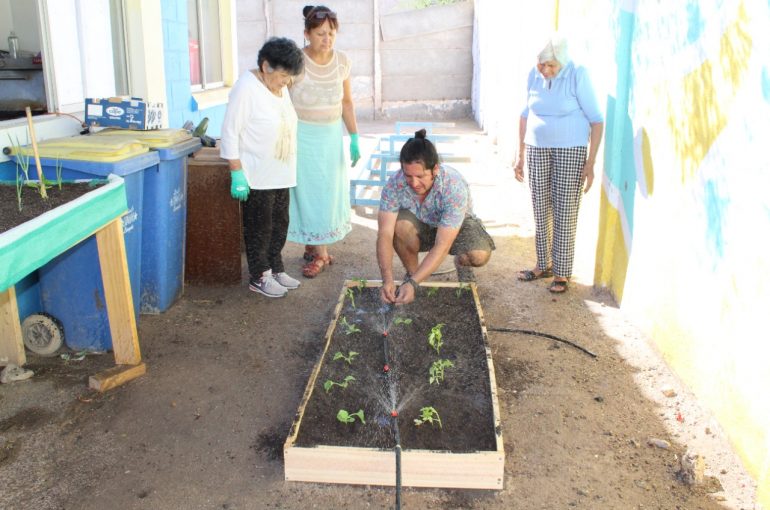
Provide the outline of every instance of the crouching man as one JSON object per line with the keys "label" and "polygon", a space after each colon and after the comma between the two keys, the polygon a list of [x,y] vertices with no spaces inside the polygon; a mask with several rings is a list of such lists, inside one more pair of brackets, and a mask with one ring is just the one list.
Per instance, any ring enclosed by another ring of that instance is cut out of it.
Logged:
{"label": "crouching man", "polygon": [[[473,277],[472,267],[480,267],[487,263],[496,246],[479,219],[473,215],[469,186],[456,170],[440,165],[436,148],[426,137],[426,132],[423,128],[405,143],[400,152],[401,170],[390,178],[383,189],[378,216],[377,257],[382,279],[381,297],[386,303],[407,304],[415,299],[420,283],[431,276],[448,254],[453,255],[459,281],[471,281]],[[395,288],[392,263],[395,250],[407,272],[402,286]],[[420,264],[418,259],[419,252],[428,252]]]}

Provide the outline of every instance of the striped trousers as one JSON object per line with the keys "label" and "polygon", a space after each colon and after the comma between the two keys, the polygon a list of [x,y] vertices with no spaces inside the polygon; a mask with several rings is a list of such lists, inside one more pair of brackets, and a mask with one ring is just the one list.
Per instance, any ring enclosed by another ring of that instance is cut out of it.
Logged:
{"label": "striped trousers", "polygon": [[535,239],[536,243],[537,265],[542,271],[552,266],[555,276],[567,278],[571,277],[573,268],[575,239],[578,214],[582,194],[581,175],[587,156],[587,147],[583,146],[564,148],[543,148],[526,145],[526,159],[529,172],[529,179],[536,231]]}

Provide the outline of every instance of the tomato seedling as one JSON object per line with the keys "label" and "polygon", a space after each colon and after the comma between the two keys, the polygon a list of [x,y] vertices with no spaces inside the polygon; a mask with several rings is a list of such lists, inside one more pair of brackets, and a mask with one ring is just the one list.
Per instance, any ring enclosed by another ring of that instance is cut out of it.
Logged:
{"label": "tomato seedling", "polygon": [[336,382],[332,380],[326,380],[324,383],[324,389],[328,394],[334,386],[338,386],[343,389],[347,388],[350,383],[356,379],[351,375],[347,375],[342,382]]}
{"label": "tomato seedling", "polygon": [[357,287],[359,291],[359,294],[367,285],[367,280],[363,278],[351,278],[351,280],[357,283]]}
{"label": "tomato seedling", "polygon": [[454,363],[452,361],[444,359],[441,359],[434,361],[429,369],[429,384],[440,384],[444,379],[444,373],[446,368],[454,367]]}
{"label": "tomato seedling", "polygon": [[445,324],[443,323],[439,323],[432,328],[428,338],[428,342],[431,347],[440,355],[440,349],[443,345],[443,342],[441,329]]}
{"label": "tomato seedling", "polygon": [[426,295],[429,297],[431,297],[437,294],[438,290],[438,287],[428,287],[428,289]]}
{"label": "tomato seedling", "polygon": [[343,353],[339,351],[334,354],[333,361],[336,360],[342,359],[349,365],[351,365],[354,358],[360,354],[354,351],[349,351],[347,355],[343,354]]}
{"label": "tomato seedling", "polygon": [[350,413],[344,409],[340,409],[337,414],[337,420],[344,423],[354,423],[357,416],[362,424],[365,424],[364,413],[362,409],[354,413]]}
{"label": "tomato seedling", "polygon": [[346,287],[345,293],[346,297],[350,300],[352,308],[356,309],[355,301],[354,292],[352,288],[348,287],[347,289]]}
{"label": "tomato seedling", "polygon": [[340,324],[346,328],[344,332],[348,335],[362,331],[354,324],[352,324],[348,323],[346,317],[342,317],[341,321],[340,319]]}
{"label": "tomato seedling", "polygon": [[457,299],[461,296],[464,291],[470,291],[471,288],[470,285],[464,284],[460,284],[457,288],[455,292]]}
{"label": "tomato seedling", "polygon": [[396,317],[394,320],[394,324],[396,325],[405,324],[403,325],[408,325],[412,323],[412,319],[408,318]]}
{"label": "tomato seedling", "polygon": [[430,423],[432,427],[436,422],[441,429],[442,427],[441,420],[438,411],[433,407],[424,407],[420,409],[420,414],[419,418],[414,419],[415,426],[419,426],[425,423]]}

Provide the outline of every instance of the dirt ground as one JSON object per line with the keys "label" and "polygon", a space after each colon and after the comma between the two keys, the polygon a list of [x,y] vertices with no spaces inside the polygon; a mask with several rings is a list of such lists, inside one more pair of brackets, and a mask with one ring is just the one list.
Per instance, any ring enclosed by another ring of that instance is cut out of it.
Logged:
{"label": "dirt ground", "polygon": [[[322,342],[345,278],[379,278],[374,252],[375,218],[372,209],[356,208],[353,233],[332,248],[336,264],[283,299],[272,300],[249,292],[246,287],[186,287],[184,297],[165,314],[140,317],[139,336],[148,374],[103,395],[87,389],[87,376],[113,364],[110,354],[90,355],[80,362],[30,356],[28,367],[36,371],[32,380],[0,385],[0,509],[262,509],[394,508],[394,488],[289,483],[283,480],[282,447]],[[533,265],[534,251],[528,192],[494,156],[494,150],[471,123],[461,123],[452,131],[466,135],[474,163],[464,168],[473,189],[477,212],[489,227],[497,247],[488,266],[476,271],[481,303],[488,327],[535,330],[565,338],[597,354],[595,359],[569,345],[534,336],[490,331],[506,455],[503,491],[486,491],[404,488],[402,508],[544,509],[559,508],[608,509],[757,509],[754,483],[743,471],[719,426],[669,371],[644,336],[628,323],[609,296],[591,287],[590,236],[581,234],[576,275],[567,294],[555,297],[548,293],[546,279],[526,284],[515,280],[515,270]],[[679,459],[686,449],[705,456],[706,483],[688,487],[678,477]],[[299,275],[302,247],[290,244],[284,252],[288,270]],[[590,221],[597,208],[598,183],[585,202],[580,222]],[[373,135],[393,127],[362,124],[362,141],[372,144]],[[450,263],[437,279],[453,280]],[[666,448],[651,445],[651,438],[669,442]]]}

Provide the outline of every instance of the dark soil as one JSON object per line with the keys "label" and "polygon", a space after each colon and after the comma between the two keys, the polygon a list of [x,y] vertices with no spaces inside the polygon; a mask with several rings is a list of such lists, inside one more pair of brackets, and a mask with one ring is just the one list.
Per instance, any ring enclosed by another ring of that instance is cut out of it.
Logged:
{"label": "dark soil", "polygon": [[[297,438],[297,446],[331,445],[390,449],[396,445],[394,426],[398,426],[403,449],[446,450],[456,452],[495,451],[495,427],[484,335],[470,288],[435,287],[435,294],[427,295],[407,306],[394,309],[383,307],[377,286],[353,290],[355,308],[346,296],[303,416]],[[429,384],[429,367],[438,359],[450,360],[454,366],[446,368],[444,382]],[[439,415],[442,425],[426,423],[418,426],[414,422],[423,407],[434,407]],[[340,408],[352,412],[364,410],[365,422],[341,423],[336,417]],[[444,324],[441,329],[443,343],[438,354],[427,342],[431,329],[438,324]],[[328,393],[323,386],[326,381],[342,382],[348,374],[356,378],[345,388],[334,386]],[[351,350],[360,354],[349,364],[343,359],[333,360],[337,351],[347,355]],[[395,323],[397,319],[411,319],[411,324]],[[349,334],[346,323],[360,330]],[[398,413],[397,421],[390,415],[394,408]]]}
{"label": "dark soil", "polygon": [[20,211],[15,186],[11,184],[0,184],[0,234],[53,209],[69,202],[92,190],[99,185],[86,182],[77,183],[62,183],[61,189],[56,185],[51,186],[47,191],[48,199],[43,199],[36,188],[24,187],[22,193],[21,209]]}

